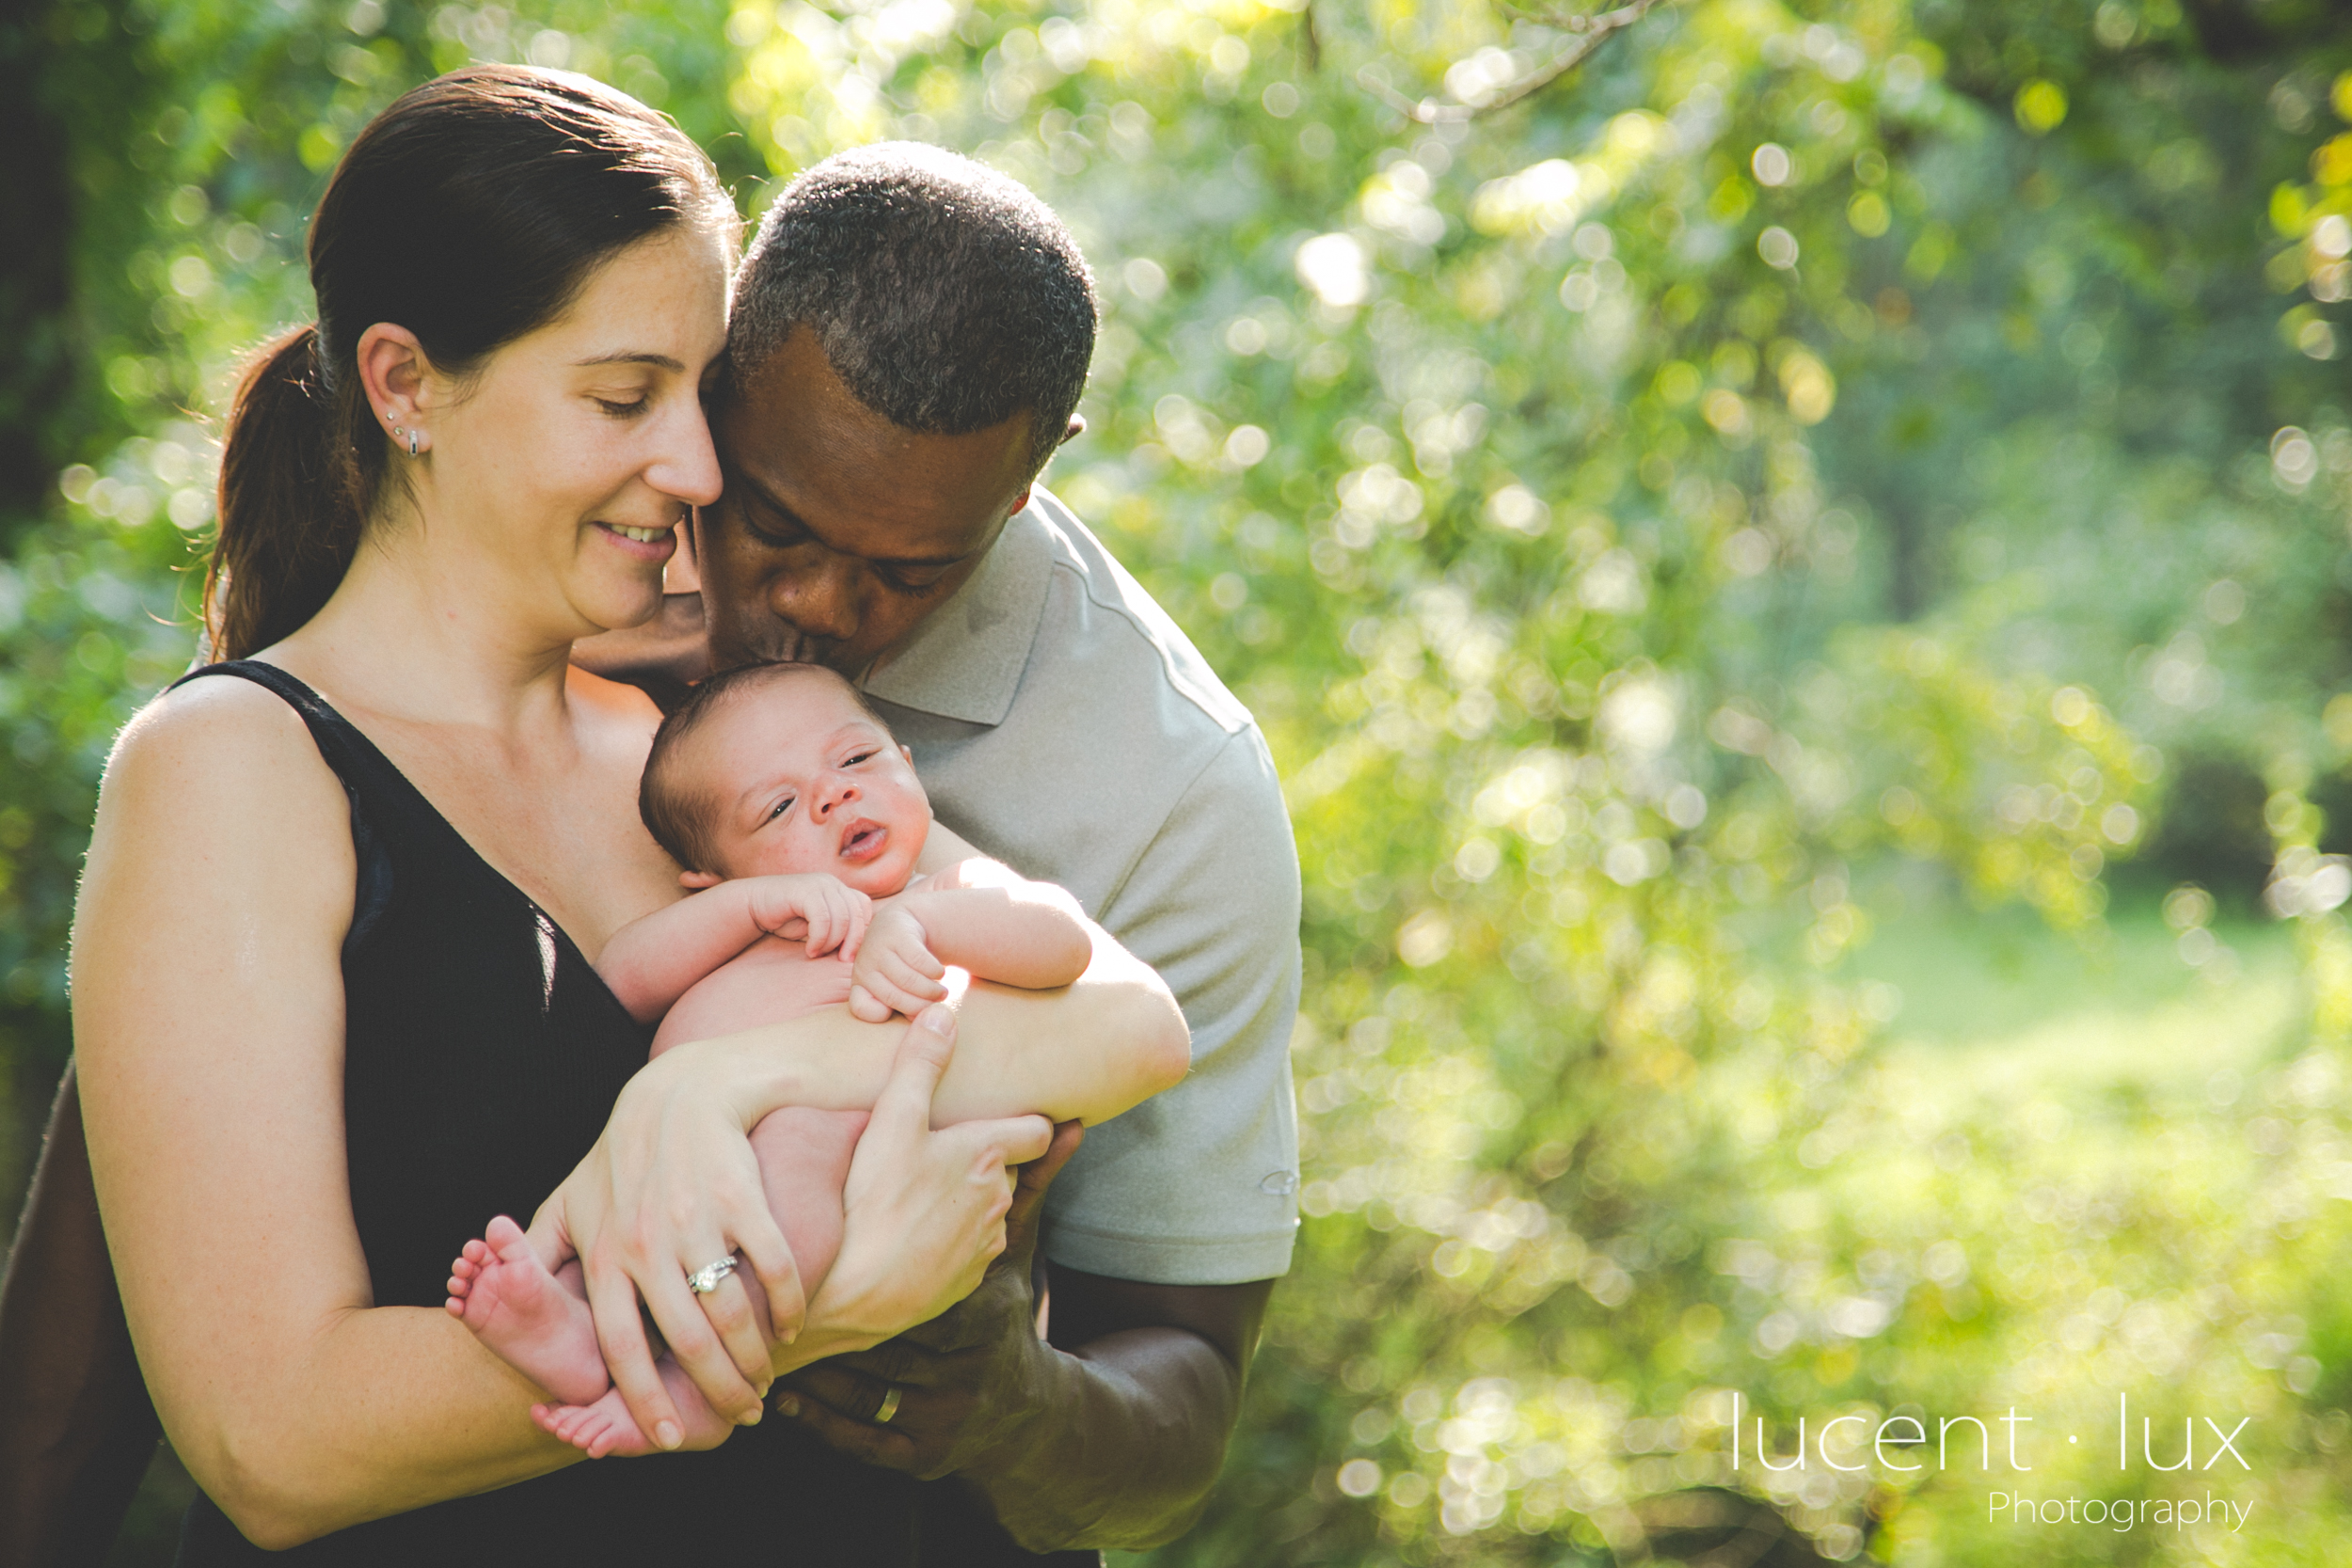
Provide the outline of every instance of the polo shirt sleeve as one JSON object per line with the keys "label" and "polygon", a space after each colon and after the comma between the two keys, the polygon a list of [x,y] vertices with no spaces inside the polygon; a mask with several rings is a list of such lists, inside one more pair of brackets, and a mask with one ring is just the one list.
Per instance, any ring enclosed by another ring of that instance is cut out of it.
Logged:
{"label": "polo shirt sleeve", "polygon": [[1083,1153],[1049,1191],[1042,1245],[1050,1260],[1088,1273],[1153,1284],[1231,1284],[1273,1277],[1288,1271],[1296,1227],[1297,1139],[1288,1055],[1300,986],[1300,890],[1296,855],[1277,777],[1261,733],[1248,724],[1232,734],[1191,784],[1096,918],[1136,956],[1158,970],[1180,1001],[1192,1034],[1192,1069],[1184,1083],[1087,1133]]}

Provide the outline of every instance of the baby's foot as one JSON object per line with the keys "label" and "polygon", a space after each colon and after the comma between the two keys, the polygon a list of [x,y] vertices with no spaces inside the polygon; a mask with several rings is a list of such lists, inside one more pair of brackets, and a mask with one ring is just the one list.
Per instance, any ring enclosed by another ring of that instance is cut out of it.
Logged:
{"label": "baby's foot", "polygon": [[[532,1414],[542,1429],[585,1451],[593,1460],[610,1456],[634,1457],[660,1451],[639,1429],[616,1387],[591,1403],[576,1405],[534,1404]],[[708,1405],[687,1375],[665,1354],[656,1366],[684,1425],[683,1450],[715,1449],[734,1429]]]}
{"label": "baby's foot", "polygon": [[501,1215],[491,1222],[483,1240],[469,1242],[453,1266],[447,1307],[494,1353],[559,1400],[574,1404],[591,1404],[611,1386],[587,1303],[570,1293],[540,1261],[521,1228],[510,1218]]}

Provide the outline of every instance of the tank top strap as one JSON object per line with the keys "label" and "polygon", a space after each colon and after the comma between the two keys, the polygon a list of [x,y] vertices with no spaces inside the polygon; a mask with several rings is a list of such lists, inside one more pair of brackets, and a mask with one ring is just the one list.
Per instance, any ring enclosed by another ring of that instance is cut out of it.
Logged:
{"label": "tank top strap", "polygon": [[281,668],[251,658],[209,664],[191,671],[173,682],[169,690],[202,677],[221,675],[237,677],[261,686],[281,698],[302,718],[323,757],[350,790],[364,784],[385,786],[395,794],[413,787],[381,751],[356,726],[302,680]]}
{"label": "tank top strap", "polygon": [[383,831],[394,818],[412,832],[446,832],[468,859],[472,853],[429,801],[366,735],[304,682],[284,669],[257,660],[243,659],[209,664],[183,674],[167,690],[207,676],[232,676],[263,687],[287,703],[303,721],[323,758],[343,785],[349,804],[357,873],[352,923],[342,948],[346,959],[362,947],[373,934],[392,898],[396,877]]}

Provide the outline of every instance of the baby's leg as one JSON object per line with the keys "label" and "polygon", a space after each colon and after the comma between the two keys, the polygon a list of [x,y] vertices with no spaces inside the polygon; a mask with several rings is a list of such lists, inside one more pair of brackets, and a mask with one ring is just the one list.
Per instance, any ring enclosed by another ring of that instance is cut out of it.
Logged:
{"label": "baby's leg", "polygon": [[771,1211],[791,1249],[803,1291],[812,1300],[839,1250],[844,1222],[842,1194],[850,1160],[869,1113],[786,1108],[762,1118],[751,1134]]}
{"label": "baby's leg", "polygon": [[505,1215],[493,1219],[483,1240],[469,1242],[453,1266],[447,1306],[492,1352],[556,1398],[571,1404],[590,1404],[611,1386],[576,1259],[566,1262],[559,1273],[550,1273],[537,1257],[521,1227]]}

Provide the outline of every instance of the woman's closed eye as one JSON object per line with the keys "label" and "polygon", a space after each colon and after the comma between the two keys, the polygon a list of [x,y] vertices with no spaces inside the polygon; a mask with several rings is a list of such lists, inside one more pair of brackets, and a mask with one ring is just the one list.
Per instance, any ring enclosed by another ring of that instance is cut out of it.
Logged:
{"label": "woman's closed eye", "polygon": [[593,399],[606,415],[615,418],[628,418],[643,412],[649,404],[649,397],[640,396],[632,400],[618,400],[596,397]]}

